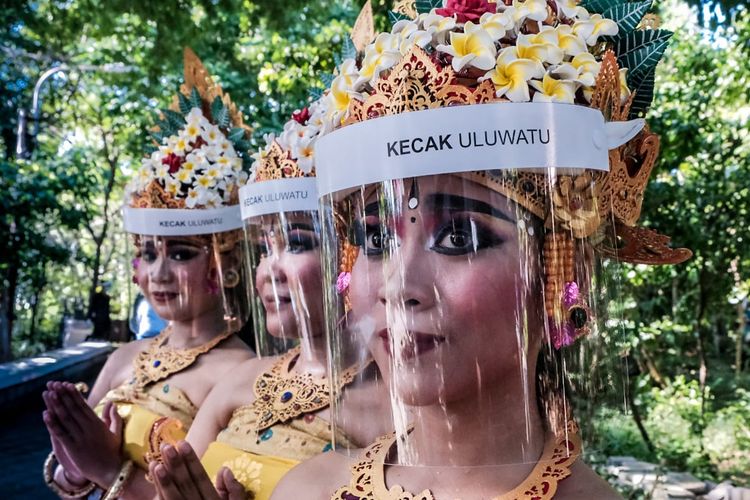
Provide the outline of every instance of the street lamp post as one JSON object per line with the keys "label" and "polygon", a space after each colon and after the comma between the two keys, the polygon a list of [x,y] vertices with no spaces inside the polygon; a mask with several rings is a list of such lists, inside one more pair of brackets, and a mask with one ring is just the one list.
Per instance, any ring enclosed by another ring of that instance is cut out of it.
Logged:
{"label": "street lamp post", "polygon": [[[108,73],[123,73],[133,71],[133,67],[120,64],[106,64],[101,66],[83,65],[72,68],[65,64],[63,64],[49,69],[40,76],[35,85],[32,100],[32,106],[29,114],[25,109],[19,107],[18,114],[17,137],[15,152],[16,158],[23,159],[29,159],[31,155],[39,129],[39,123],[41,112],[41,105],[40,94],[43,84],[54,74],[70,70],[81,71],[100,71]],[[29,120],[31,120],[31,126],[29,129]]]}

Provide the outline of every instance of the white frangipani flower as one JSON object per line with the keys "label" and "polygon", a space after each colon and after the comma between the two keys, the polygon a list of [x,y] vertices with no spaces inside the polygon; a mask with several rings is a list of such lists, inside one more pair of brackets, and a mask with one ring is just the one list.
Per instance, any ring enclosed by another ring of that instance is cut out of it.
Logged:
{"label": "white frangipani flower", "polygon": [[438,45],[437,50],[454,56],[451,63],[454,70],[458,72],[468,65],[483,70],[490,70],[494,65],[497,52],[494,42],[490,34],[479,26],[469,21],[464,24],[464,33],[450,32],[450,45]]}

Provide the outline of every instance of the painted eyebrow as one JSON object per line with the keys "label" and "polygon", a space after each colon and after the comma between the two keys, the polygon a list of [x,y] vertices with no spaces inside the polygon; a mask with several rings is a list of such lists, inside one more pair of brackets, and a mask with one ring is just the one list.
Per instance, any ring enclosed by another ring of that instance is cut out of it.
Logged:
{"label": "painted eyebrow", "polygon": [[457,195],[441,193],[426,195],[425,202],[428,207],[433,210],[460,211],[482,213],[504,220],[511,223],[516,223],[513,219],[504,212],[488,203],[478,200]]}
{"label": "painted eyebrow", "polygon": [[287,225],[287,227],[288,231],[301,230],[312,231],[310,232],[314,231],[314,229],[313,225],[307,223],[299,222],[294,222],[296,223],[291,223]]}

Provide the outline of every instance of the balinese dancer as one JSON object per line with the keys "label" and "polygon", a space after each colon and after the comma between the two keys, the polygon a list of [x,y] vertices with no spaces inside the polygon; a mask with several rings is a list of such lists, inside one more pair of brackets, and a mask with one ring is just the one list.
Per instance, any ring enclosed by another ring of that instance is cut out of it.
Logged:
{"label": "balinese dancer", "polygon": [[[241,189],[241,200],[249,251],[249,265],[254,284],[252,292],[256,339],[260,357],[246,362],[234,372],[231,378],[214,388],[188,434],[188,441],[196,451],[194,456],[182,445],[180,458],[154,470],[154,475],[162,487],[162,496],[168,499],[187,498],[211,485],[209,478],[216,478],[218,490],[230,488],[234,482],[225,480],[222,467],[228,468],[247,493],[257,500],[267,499],[282,476],[298,463],[331,449],[330,399],[323,305],[323,293],[320,254],[320,224],[312,147],[320,132],[315,126],[324,120],[319,100],[295,113],[279,137],[272,137],[259,154],[250,182]],[[378,411],[379,401],[373,397],[372,384],[361,383],[358,391],[347,394],[350,400],[357,400],[356,412],[364,416]],[[364,445],[388,426],[379,425],[364,433],[360,426],[338,433],[349,446]],[[344,392],[355,377],[372,377],[374,368],[352,361],[353,368],[340,376],[335,392]],[[196,464],[199,455],[207,473],[198,484],[181,462]]]}
{"label": "balinese dancer", "polygon": [[[608,364],[612,336],[596,326],[608,308],[601,303],[602,256],[643,264],[679,263],[690,257],[689,250],[668,248],[668,238],[637,225],[646,184],[658,152],[658,139],[638,117],[649,105],[654,67],[666,45],[669,32],[636,29],[645,7],[620,0],[590,3],[599,14],[564,0],[517,0],[494,3],[461,0],[431,10],[428,2],[416,2],[424,10],[412,19],[401,15],[390,33],[380,33],[359,58],[343,62],[329,92],[330,132],[317,140],[315,153],[323,223],[323,248],[329,250],[326,283],[336,283],[340,295],[327,303],[334,375],[350,363],[338,353],[356,351],[373,356],[386,386],[394,430],[358,453],[334,437],[336,450],[300,465],[283,478],[272,498],[407,500],[483,499],[614,498],[618,495],[582,461],[577,405],[593,405],[616,385],[616,363]],[[350,401],[334,398],[331,405],[333,432],[345,428],[351,413]]]}
{"label": "balinese dancer", "polygon": [[246,181],[250,164],[248,129],[231,99],[215,84],[195,54],[185,49],[185,81],[169,109],[162,110],[162,119],[154,133],[155,147],[136,173],[124,209],[125,229],[132,234],[136,249],[133,278],[158,315],[170,323],[156,338],[124,344],[109,357],[85,402],[72,384],[52,381],[44,395],[47,408],[43,416],[52,440],[53,450],[45,466],[45,481],[61,497],[82,497],[97,489],[105,490],[104,498],[142,497],[141,493],[155,490],[144,478],[150,461],[161,461],[160,444],[184,438],[200,407],[215,384],[229,377],[238,365],[255,355],[235,334],[247,318],[249,308],[243,284],[242,224],[239,205],[239,187]]}

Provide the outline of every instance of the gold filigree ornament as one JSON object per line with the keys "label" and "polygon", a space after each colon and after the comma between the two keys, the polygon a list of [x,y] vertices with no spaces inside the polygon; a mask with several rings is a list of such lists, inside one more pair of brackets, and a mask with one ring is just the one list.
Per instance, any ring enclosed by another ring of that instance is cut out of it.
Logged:
{"label": "gold filigree ornament", "polygon": [[[541,456],[528,476],[510,491],[492,498],[492,500],[548,500],[554,498],[559,482],[571,475],[571,468],[581,453],[582,447],[577,424],[569,421],[565,430],[560,436],[553,436],[547,441]],[[331,500],[436,500],[428,488],[417,494],[411,494],[398,485],[394,485],[388,488],[385,482],[384,465],[388,456],[392,451],[397,438],[394,432],[378,439],[364,451],[362,459],[351,467],[351,480],[349,485],[341,488],[334,493]]]}
{"label": "gold filigree ornament", "polygon": [[[315,377],[308,373],[298,373],[291,370],[292,365],[298,358],[300,354],[300,347],[295,347],[286,353],[268,370],[259,375],[254,384],[255,399],[251,405],[251,409],[256,416],[256,434],[278,423],[284,423],[294,418],[323,409],[330,405],[330,386],[327,377]],[[351,382],[359,371],[358,367],[352,367],[344,372],[340,378],[341,382],[339,387],[343,387]]]}
{"label": "gold filigree ornament", "polygon": [[174,349],[165,345],[172,331],[169,326],[157,336],[151,340],[148,347],[137,355],[133,362],[134,375],[130,383],[134,388],[141,389],[148,385],[155,383],[190,367],[197,359],[201,355],[209,351],[222,341],[231,336],[234,332],[229,330],[213,338],[209,341],[199,346],[186,349]]}
{"label": "gold filigree ornament", "polygon": [[305,176],[294,160],[290,156],[289,152],[284,149],[278,142],[274,141],[269,144],[268,150],[263,153],[258,166],[255,172],[255,182],[280,179],[285,178],[296,178]]}
{"label": "gold filigree ornament", "polygon": [[[634,138],[609,152],[610,172],[587,172],[577,175],[561,175],[550,181],[550,176],[541,173],[495,170],[459,173],[455,175],[483,184],[511,199],[544,221],[547,227],[570,231],[575,238],[586,238],[602,231],[602,226],[609,225],[614,229],[624,226],[633,227],[640,216],[644,192],[659,152],[659,138],[646,127]],[[442,66],[421,48],[416,45],[385,75],[376,82],[373,92],[358,99],[351,100],[344,126],[379,117],[428,109],[508,101],[495,96],[494,85],[488,80],[471,84],[457,75],[450,65]],[[591,99],[591,107],[599,109],[608,121],[626,121],[635,93],[622,100],[619,67],[614,53],[609,49],[603,56]],[[688,250],[682,249],[674,253],[653,254],[652,264],[675,263],[673,259],[679,256],[685,260],[693,254]],[[637,251],[619,252],[618,259],[625,261]],[[632,249],[640,244],[636,237],[628,243]],[[651,245],[652,241],[643,241],[642,245]],[[660,255],[668,259],[659,261]],[[631,236],[643,234],[631,232]]]}
{"label": "gold filigree ornament", "polygon": [[[161,451],[161,445],[166,444],[174,446],[185,437],[186,433],[181,422],[174,417],[163,416],[155,420],[149,432],[148,441],[149,450],[145,453],[144,458],[145,463],[149,464],[154,461],[160,464],[164,463]],[[149,482],[153,482],[149,472],[146,477]]]}

